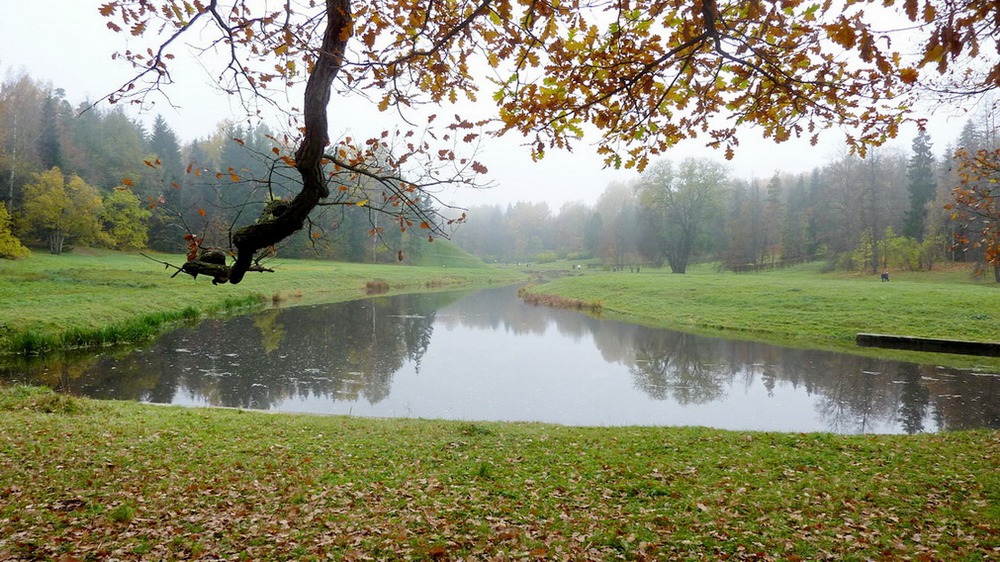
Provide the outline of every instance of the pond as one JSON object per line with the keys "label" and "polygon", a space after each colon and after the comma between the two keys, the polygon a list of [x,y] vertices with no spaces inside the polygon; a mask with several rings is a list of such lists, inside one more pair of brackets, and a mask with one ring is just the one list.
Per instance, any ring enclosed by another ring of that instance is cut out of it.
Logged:
{"label": "pond", "polygon": [[144,348],[0,367],[0,380],[48,385],[60,391],[104,399],[122,399],[156,403],[377,417],[433,418],[476,421],[531,421],[586,426],[693,425],[736,430],[825,431],[840,433],[913,433],[975,428],[1000,428],[1000,374],[956,369],[694,335],[600,319],[577,312],[526,305],[517,298],[515,286],[476,291],[380,297],[346,303],[273,309],[250,315],[205,321],[173,330]]}

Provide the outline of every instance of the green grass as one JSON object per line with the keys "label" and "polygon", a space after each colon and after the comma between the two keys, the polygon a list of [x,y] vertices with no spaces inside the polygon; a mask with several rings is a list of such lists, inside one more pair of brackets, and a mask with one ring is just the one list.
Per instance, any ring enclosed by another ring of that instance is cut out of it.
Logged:
{"label": "green grass", "polygon": [[1000,341],[1000,285],[972,279],[963,271],[895,273],[889,283],[880,282],[878,276],[869,276],[820,273],[819,263],[770,272],[738,275],[703,265],[684,275],[669,274],[669,270],[644,269],[641,273],[603,272],[567,276],[533,287],[532,292],[551,294],[587,302],[598,302],[605,315],[647,325],[689,330],[806,347],[853,349],[856,334],[864,332],[983,341]]}
{"label": "green grass", "polygon": [[29,560],[173,559],[282,560],[356,559],[397,560],[653,560],[718,559],[795,560],[989,560],[1000,555],[1000,432],[981,431],[909,436],[852,436],[731,432],[692,428],[575,428],[546,425],[363,419],[177,408],[61,397],[67,403],[51,408],[55,395],[40,389],[0,389],[0,559]]}
{"label": "green grass", "polygon": [[[258,307],[266,303],[334,302],[364,297],[366,284],[374,278],[387,285],[389,294],[484,285],[521,279],[520,273],[489,268],[453,250],[445,250],[433,259],[434,265],[412,266],[348,264],[305,260],[274,260],[269,264],[277,272],[248,275],[241,285],[213,286],[207,278],[193,279],[185,274],[171,279],[173,271],[139,255],[92,251],[82,255],[49,255],[36,252],[30,259],[0,262],[0,352],[39,353],[55,349],[102,346],[149,339],[170,323]],[[182,264],[182,256],[156,256],[165,261]]]}
{"label": "green grass", "polygon": [[474,268],[489,268],[482,260],[466,252],[448,240],[435,239],[435,241],[423,247],[420,255],[416,257],[413,265],[429,267]]}

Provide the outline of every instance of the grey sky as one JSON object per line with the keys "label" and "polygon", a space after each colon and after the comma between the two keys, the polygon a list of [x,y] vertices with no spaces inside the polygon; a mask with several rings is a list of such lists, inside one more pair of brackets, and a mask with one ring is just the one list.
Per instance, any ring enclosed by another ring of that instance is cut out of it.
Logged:
{"label": "grey sky", "polygon": [[[115,90],[129,77],[129,69],[123,61],[111,61],[111,53],[127,48],[128,33],[113,34],[97,11],[100,0],[35,0],[28,2],[6,0],[0,25],[0,69],[26,72],[32,77],[64,89],[72,103],[99,98]],[[543,161],[533,163],[518,137],[491,141],[476,158],[488,166],[495,188],[480,192],[464,191],[442,195],[444,200],[462,205],[524,201],[547,201],[554,211],[570,200],[593,203],[609,183],[636,178],[635,171],[605,169],[590,143],[597,138],[580,140],[573,153],[550,152]],[[185,66],[173,76],[179,81],[167,91],[177,110],[158,97],[157,104],[141,113],[129,109],[149,124],[156,114],[162,114],[184,142],[210,135],[221,120],[242,116],[235,102],[211,86],[211,75],[178,49],[178,61]],[[744,132],[736,156],[729,164],[735,177],[769,179],[776,170],[789,173],[807,172],[844,154],[842,133],[835,129],[828,131],[815,148],[803,140],[774,144],[753,131]],[[377,134],[383,128],[380,124],[369,129],[368,124],[381,122],[392,116],[378,113],[373,104],[350,103],[350,111],[331,111],[331,136],[337,137],[345,133],[359,137]],[[930,131],[935,150],[939,154],[956,136],[968,117],[951,117],[950,112],[938,111]],[[703,147],[704,140],[695,140],[675,147],[666,157],[676,161],[689,156],[704,156],[724,160],[722,153]],[[908,152],[915,128],[905,128],[891,146]],[[289,100],[289,106],[301,106],[300,99]]]}

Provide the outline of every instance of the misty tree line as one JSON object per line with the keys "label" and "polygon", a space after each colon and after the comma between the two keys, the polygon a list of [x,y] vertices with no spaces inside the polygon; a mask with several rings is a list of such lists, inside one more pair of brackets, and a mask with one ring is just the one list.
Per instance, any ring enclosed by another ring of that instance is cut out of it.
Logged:
{"label": "misty tree line", "polygon": [[[252,128],[225,121],[208,137],[183,144],[162,116],[157,116],[150,129],[117,106],[109,110],[90,106],[89,102],[71,104],[63,90],[35,81],[23,73],[0,82],[0,257],[26,256],[26,246],[59,253],[75,244],[131,250],[148,248],[165,252],[187,251],[193,234],[204,247],[228,248],[230,232],[260,216],[261,211],[296,190],[294,171],[281,161],[275,148],[284,146],[265,124]],[[418,258],[426,245],[424,236],[403,231],[386,217],[357,205],[332,205],[314,213],[309,228],[287,240],[279,250],[286,257],[316,257],[360,262],[397,261],[398,249],[411,259]],[[373,187],[371,197],[379,196]]]}
{"label": "misty tree line", "polygon": [[990,118],[967,122],[958,139],[944,139],[944,150],[936,150],[931,132],[917,134],[908,152],[889,148],[872,149],[864,159],[847,153],[808,174],[775,174],[769,178],[731,178],[722,162],[707,158],[655,162],[634,182],[609,184],[595,204],[567,203],[555,212],[547,204],[520,202],[504,206],[492,205],[470,208],[469,221],[454,237],[459,246],[492,262],[524,262],[595,258],[607,268],[666,265],[682,274],[690,260],[717,261],[734,271],[750,271],[823,258],[840,269],[875,272],[884,268],[910,270],[929,269],[942,260],[982,263],[983,249],[955,240],[976,238],[960,215],[945,207],[953,201],[952,188],[960,183],[952,156],[960,146],[971,152],[997,148],[997,131]]}
{"label": "misty tree line", "polygon": [[[936,151],[932,134],[915,137],[909,152],[874,148],[864,160],[848,153],[806,175],[775,174],[772,178],[732,178],[722,162],[707,158],[655,162],[633,182],[609,185],[595,203],[574,202],[555,211],[546,204],[525,202],[469,209],[469,221],[453,235],[458,245],[490,262],[523,262],[594,258],[610,268],[668,265],[673,271],[684,272],[690,260],[716,260],[738,272],[821,258],[845,270],[928,269],[941,260],[981,262],[983,250],[957,239],[977,240],[967,223],[944,207],[953,201],[951,189],[959,183],[952,156],[958,150],[997,149],[997,130],[992,115],[967,124],[959,137]],[[272,152],[280,143],[266,126],[248,128],[224,121],[211,136],[183,144],[161,116],[148,129],[118,107],[108,110],[69,103],[64,92],[20,74],[0,82],[0,256],[25,255],[21,244],[57,252],[73,244],[178,252],[186,249],[185,235],[195,234],[209,246],[228,247],[229,233],[257,217],[265,206],[296,190],[296,179]],[[352,205],[332,205],[315,214],[310,225],[279,249],[284,257],[317,257],[354,261],[397,261],[397,249],[413,260],[426,248],[425,237],[401,231],[391,219]]]}

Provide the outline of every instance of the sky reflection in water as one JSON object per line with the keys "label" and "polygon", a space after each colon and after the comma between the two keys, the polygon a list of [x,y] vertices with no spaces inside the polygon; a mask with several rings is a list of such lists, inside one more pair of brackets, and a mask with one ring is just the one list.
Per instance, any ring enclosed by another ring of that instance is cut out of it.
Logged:
{"label": "sky reflection in water", "polygon": [[841,354],[783,348],[758,343],[707,338],[592,318],[579,313],[524,305],[517,298],[514,286],[472,293],[442,293],[381,298],[330,305],[278,309],[174,330],[142,350],[112,355],[98,355],[33,367],[0,368],[0,379],[32,381],[88,396],[156,402],[364,416],[549,422],[573,425],[695,425],[744,430],[897,433],[1000,426],[1000,376]]}

